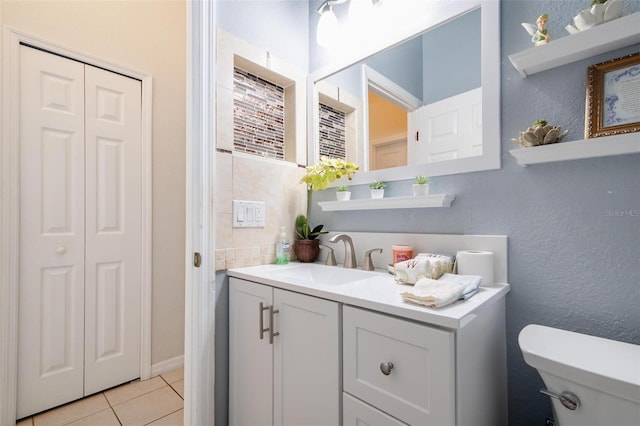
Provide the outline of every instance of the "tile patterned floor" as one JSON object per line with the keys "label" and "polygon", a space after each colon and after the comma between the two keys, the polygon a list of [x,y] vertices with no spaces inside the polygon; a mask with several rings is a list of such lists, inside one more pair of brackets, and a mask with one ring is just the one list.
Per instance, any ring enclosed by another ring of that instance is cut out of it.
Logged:
{"label": "tile patterned floor", "polygon": [[124,425],[183,426],[183,408],[184,390],[183,369],[181,368],[145,381],[138,381],[122,385],[74,402],[35,415],[17,422],[17,426],[60,426],[64,425],[85,426],[117,426]]}

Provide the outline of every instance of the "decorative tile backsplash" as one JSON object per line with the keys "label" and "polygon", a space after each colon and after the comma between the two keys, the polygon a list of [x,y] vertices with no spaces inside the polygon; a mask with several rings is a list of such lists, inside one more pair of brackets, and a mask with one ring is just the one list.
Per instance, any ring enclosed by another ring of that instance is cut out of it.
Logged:
{"label": "decorative tile backsplash", "polygon": [[217,271],[235,268],[275,263],[275,245],[269,245],[265,246],[247,247],[237,248],[215,249],[215,270]]}
{"label": "decorative tile backsplash", "polygon": [[285,131],[284,119],[285,113],[284,92],[283,88],[238,68],[234,68],[234,149],[238,151],[265,157],[277,159],[284,159],[284,153],[285,143],[284,139]]}
{"label": "decorative tile backsplash", "polygon": [[327,105],[320,103],[319,106],[320,115],[319,126],[319,147],[320,155],[324,155],[333,158],[346,159],[346,114]]}

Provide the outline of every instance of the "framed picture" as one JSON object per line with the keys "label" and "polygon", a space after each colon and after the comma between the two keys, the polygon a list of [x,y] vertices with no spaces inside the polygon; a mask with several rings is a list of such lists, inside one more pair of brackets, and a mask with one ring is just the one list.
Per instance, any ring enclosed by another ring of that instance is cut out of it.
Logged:
{"label": "framed picture", "polygon": [[585,138],[592,138],[632,132],[640,132],[640,52],[594,65],[588,67],[585,118]]}

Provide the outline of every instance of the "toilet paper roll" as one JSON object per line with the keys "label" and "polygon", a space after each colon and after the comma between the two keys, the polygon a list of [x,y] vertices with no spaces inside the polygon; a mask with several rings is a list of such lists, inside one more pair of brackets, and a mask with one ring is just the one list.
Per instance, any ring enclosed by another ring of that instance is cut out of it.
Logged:
{"label": "toilet paper roll", "polygon": [[459,275],[478,275],[482,277],[482,286],[491,286],[494,282],[494,278],[493,267],[494,263],[493,258],[494,252],[474,250],[466,250],[462,251],[458,251],[456,257],[457,266]]}

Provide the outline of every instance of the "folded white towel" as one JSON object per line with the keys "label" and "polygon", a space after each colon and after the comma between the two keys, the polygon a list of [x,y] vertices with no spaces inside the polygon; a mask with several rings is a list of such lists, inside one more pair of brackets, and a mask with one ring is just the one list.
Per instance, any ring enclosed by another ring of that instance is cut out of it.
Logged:
{"label": "folded white towel", "polygon": [[482,277],[478,275],[460,275],[448,273],[444,273],[442,277],[439,278],[439,281],[444,281],[456,283],[461,285],[464,287],[463,292],[461,299],[465,300],[477,293],[482,281]]}
{"label": "folded white towel", "polygon": [[450,304],[456,301],[463,295],[464,285],[449,281],[434,280],[427,278],[422,278],[413,286],[400,293],[404,300],[429,307],[442,307]]}

